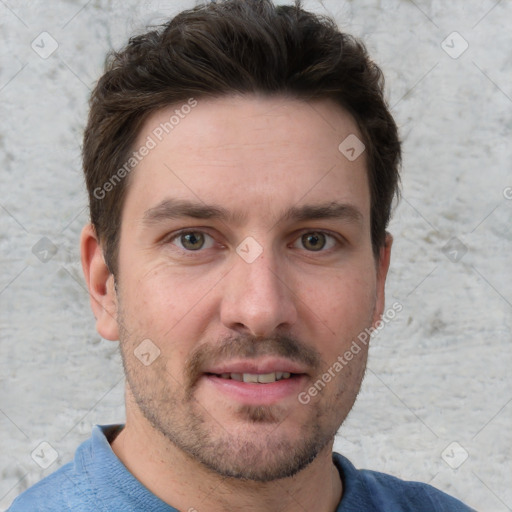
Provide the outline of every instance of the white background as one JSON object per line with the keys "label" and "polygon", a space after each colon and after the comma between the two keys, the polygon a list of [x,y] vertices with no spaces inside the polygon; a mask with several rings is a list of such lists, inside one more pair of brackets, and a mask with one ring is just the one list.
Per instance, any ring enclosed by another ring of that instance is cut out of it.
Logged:
{"label": "white background", "polygon": [[[404,309],[373,341],[366,380],[356,406],[341,430],[335,446],[358,466],[391,473],[402,478],[428,482],[456,496],[480,511],[499,512],[512,510],[512,366],[511,333],[512,322],[511,219],[512,171],[512,2],[502,1],[367,0],[354,2],[310,0],[304,6],[319,13],[331,13],[345,31],[362,37],[387,76],[387,96],[404,141],[403,197],[390,228],[395,240],[387,303],[400,302]],[[31,1],[1,0],[0,5],[0,269],[0,510],[4,510],[17,494],[71,459],[77,445],[89,436],[92,425],[124,421],[123,378],[116,343],[101,340],[95,330],[79,265],[78,236],[88,217],[80,160],[80,147],[90,89],[101,74],[106,50],[124,45],[128,36],[194,3],[183,1]],[[59,457],[44,471],[30,456],[42,441],[49,443]],[[44,264],[33,252],[33,246],[46,236],[58,251]],[[51,38],[39,35],[46,30],[59,46],[46,60],[31,48],[32,41],[49,52]]]}

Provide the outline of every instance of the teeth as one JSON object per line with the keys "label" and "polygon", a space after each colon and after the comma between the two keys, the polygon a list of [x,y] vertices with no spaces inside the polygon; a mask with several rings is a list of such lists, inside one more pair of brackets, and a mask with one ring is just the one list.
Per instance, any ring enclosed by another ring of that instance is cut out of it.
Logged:
{"label": "teeth", "polygon": [[283,379],[287,379],[291,377],[291,373],[287,372],[272,372],[274,373],[260,374],[254,374],[246,373],[242,374],[236,373],[226,373],[220,374],[221,378],[235,380],[240,382],[253,383],[272,383]]}
{"label": "teeth", "polygon": [[257,377],[257,381],[260,383],[271,383],[276,381],[276,373],[270,373],[266,374],[262,374]]}

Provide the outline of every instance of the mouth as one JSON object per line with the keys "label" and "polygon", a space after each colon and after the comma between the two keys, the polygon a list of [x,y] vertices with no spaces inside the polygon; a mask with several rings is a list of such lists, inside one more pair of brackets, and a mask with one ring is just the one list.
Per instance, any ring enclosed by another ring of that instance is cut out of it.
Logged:
{"label": "mouth", "polygon": [[289,379],[294,377],[298,374],[293,374],[289,372],[276,371],[278,372],[273,372],[261,374],[253,373],[228,373],[216,374],[212,373],[206,374],[228,380],[234,380],[240,382],[248,383],[269,384],[283,380]]}
{"label": "mouth", "polygon": [[307,381],[308,376],[306,369],[295,363],[282,359],[269,359],[257,361],[243,361],[228,363],[213,368],[209,368],[203,374],[203,381],[211,392],[213,390],[212,400],[218,399],[220,393],[230,401],[245,405],[270,405],[281,404],[288,400],[295,399]]}

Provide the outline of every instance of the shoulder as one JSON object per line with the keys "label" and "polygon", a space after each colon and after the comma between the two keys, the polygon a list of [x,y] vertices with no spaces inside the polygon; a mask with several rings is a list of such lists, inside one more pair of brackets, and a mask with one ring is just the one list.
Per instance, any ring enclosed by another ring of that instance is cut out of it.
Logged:
{"label": "shoulder", "polygon": [[473,512],[475,511],[458,500],[427,484],[410,481],[405,481],[390,475],[370,470],[358,470],[344,456],[334,452],[333,458],[342,475],[345,491],[338,512],[348,512],[354,510],[351,504],[365,503],[368,511],[377,512],[403,512],[413,510],[417,512]]}
{"label": "shoulder", "polygon": [[100,456],[102,440],[104,436],[100,428],[95,427],[91,437],[82,443],[77,449],[73,461],[66,464],[25,491],[16,498],[7,512],[33,512],[68,511],[83,512],[98,509],[95,486],[91,480],[93,473],[98,469],[94,467],[94,460]]}
{"label": "shoulder", "polygon": [[68,463],[53,473],[31,487],[25,491],[15,499],[8,511],[9,512],[48,512],[57,510],[62,511],[81,510],[74,501],[73,498],[77,493],[77,489],[75,486],[74,470],[73,463]]}

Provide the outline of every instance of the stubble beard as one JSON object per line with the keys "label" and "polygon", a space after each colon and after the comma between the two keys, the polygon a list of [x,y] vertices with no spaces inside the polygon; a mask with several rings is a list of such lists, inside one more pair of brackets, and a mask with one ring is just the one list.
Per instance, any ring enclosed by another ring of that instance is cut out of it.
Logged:
{"label": "stubble beard", "polygon": [[[286,422],[287,414],[280,406],[239,406],[233,410],[233,415],[238,421],[239,426],[232,433],[225,429],[194,396],[195,382],[187,379],[181,386],[179,380],[168,372],[166,359],[162,354],[149,366],[144,366],[134,357],[133,352],[139,338],[120,328],[120,348],[126,377],[130,391],[140,412],[156,431],[189,458],[200,463],[210,471],[222,477],[261,482],[268,482],[293,476],[309,465],[327,445],[331,444],[338,429],[352,407],[358,393],[364,372],[366,360],[356,376],[357,384],[344,388],[343,384],[348,379],[340,379],[337,393],[330,395],[331,399],[320,399],[301,406],[309,408],[308,420],[294,429],[292,439],[282,425]],[[226,353],[232,352],[231,347],[236,347],[236,355],[254,353],[254,347],[265,347],[261,340],[255,343],[242,336],[223,346]],[[294,341],[286,337],[275,338],[265,351],[283,355]],[[319,355],[313,352],[304,355],[304,359],[311,358],[309,362],[321,367]],[[125,319],[121,318],[120,325],[126,325]],[[343,371],[351,372],[347,366]]]}

